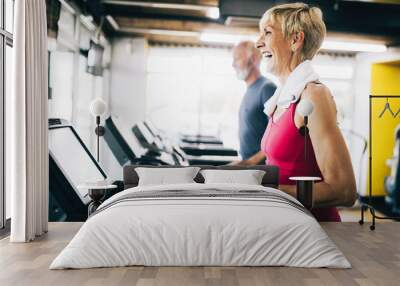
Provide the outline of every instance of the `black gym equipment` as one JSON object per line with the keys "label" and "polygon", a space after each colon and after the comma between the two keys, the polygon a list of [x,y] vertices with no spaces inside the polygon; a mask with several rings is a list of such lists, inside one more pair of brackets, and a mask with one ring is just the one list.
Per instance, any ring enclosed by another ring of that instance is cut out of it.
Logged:
{"label": "black gym equipment", "polygon": [[[228,149],[218,145],[214,145],[210,147],[211,152],[206,155],[202,151],[199,144],[186,146],[187,148],[182,147],[177,144],[173,143],[169,140],[163,136],[161,136],[161,132],[151,123],[147,121],[145,121],[134,126],[135,127],[140,130],[146,129],[149,131],[142,131],[143,135],[146,139],[148,144],[152,143],[159,148],[167,152],[171,152],[191,165],[224,165],[238,159],[236,150]],[[188,154],[187,150],[191,149],[193,150],[193,154]],[[132,131],[137,134],[137,131]]]}
{"label": "black gym equipment", "polygon": [[[364,224],[364,212],[369,210],[372,216],[372,222],[370,226],[370,230],[375,230],[376,220],[393,220],[400,221],[400,214],[395,212],[394,214],[391,210],[388,211],[386,200],[382,203],[379,197],[377,201],[372,195],[372,140],[371,141],[373,131],[372,128],[372,100],[375,99],[380,99],[378,100],[386,99],[387,102],[389,98],[399,98],[400,96],[396,95],[388,95],[384,96],[378,95],[369,95],[369,136],[370,140],[369,149],[369,187],[368,196],[366,199],[362,197],[359,198],[361,205],[361,217],[359,221],[360,226]],[[382,216],[376,214],[377,209],[385,214]],[[398,193],[395,188],[393,193]],[[395,135],[397,138],[397,130]],[[379,116],[383,115],[381,113]]]}
{"label": "black gym equipment", "polygon": [[384,182],[386,191],[385,202],[391,207],[391,211],[397,215],[400,215],[400,172],[399,168],[400,168],[399,164],[400,162],[399,158],[400,150],[400,125],[398,125],[395,131],[394,137],[395,143],[393,151],[393,156],[389,161],[388,159],[388,164],[391,168],[391,175],[386,177]]}
{"label": "black gym equipment", "polygon": [[104,138],[114,155],[117,159],[121,166],[128,164],[138,165],[136,164],[147,165],[185,165],[184,162],[179,161],[176,157],[171,154],[157,148],[156,146],[145,141],[143,134],[139,133],[135,134],[125,126],[123,122],[118,117],[110,117],[105,120],[105,129]]}
{"label": "black gym equipment", "polygon": [[75,130],[66,120],[58,119],[49,119],[49,221],[85,221],[87,218],[87,207],[90,202],[90,199],[85,191],[78,189],[78,185],[90,181],[107,179],[107,176],[90,152]]}

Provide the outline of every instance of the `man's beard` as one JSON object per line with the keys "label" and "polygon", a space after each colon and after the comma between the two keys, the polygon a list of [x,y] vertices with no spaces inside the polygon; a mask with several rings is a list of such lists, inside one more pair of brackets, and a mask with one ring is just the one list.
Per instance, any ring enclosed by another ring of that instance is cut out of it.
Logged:
{"label": "man's beard", "polygon": [[238,68],[235,68],[237,78],[240,80],[246,80],[250,74],[250,73],[252,69],[253,62],[251,58],[250,58],[247,63],[246,68],[242,69]]}
{"label": "man's beard", "polygon": [[246,80],[248,77],[250,73],[250,68],[247,68],[243,69],[235,69],[237,78],[240,80]]}

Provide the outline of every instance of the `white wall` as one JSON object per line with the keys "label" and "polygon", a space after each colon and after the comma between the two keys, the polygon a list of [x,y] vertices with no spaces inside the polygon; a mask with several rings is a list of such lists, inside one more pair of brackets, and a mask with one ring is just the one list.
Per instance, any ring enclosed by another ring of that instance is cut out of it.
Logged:
{"label": "white wall", "polygon": [[145,96],[146,84],[147,45],[147,41],[142,38],[121,38],[113,41],[112,46],[111,64],[110,105],[110,110],[111,114],[119,116],[125,122],[130,126],[139,121],[145,119],[146,100]]}
{"label": "white wall", "polygon": [[[86,72],[87,58],[80,53],[79,49],[88,50],[90,46],[90,40],[94,35],[94,31],[90,31],[80,23],[79,16],[71,14],[62,8],[59,24],[59,32],[57,41],[48,41],[53,45],[49,45],[50,55],[50,77],[49,82],[52,89],[52,98],[48,101],[49,109],[49,118],[62,118],[68,120],[74,127],[85,144],[94,156],[96,156],[95,118],[90,114],[89,109],[90,102],[96,97],[100,97],[109,103],[110,101],[110,77],[111,45],[104,37],[100,37],[100,43],[105,49],[103,55],[103,65],[105,68],[102,76],[94,76]],[[105,142],[101,139],[100,152],[100,164],[108,176],[112,179],[122,179],[122,171],[107,147]]]}
{"label": "white wall", "polygon": [[52,51],[50,57],[50,62],[49,66],[50,70],[49,84],[52,89],[52,98],[48,102],[49,118],[61,118],[70,121],[72,120],[73,104],[72,95],[73,91],[73,87],[74,55],[72,52],[58,51]]}
{"label": "white wall", "polygon": [[316,72],[320,75],[320,79],[330,90],[335,101],[338,112],[338,122],[341,129],[350,129],[353,118],[354,100],[354,94],[352,89],[353,85],[355,60],[355,56],[327,55],[317,55],[312,62]]}
{"label": "white wall", "polygon": [[224,139],[224,143],[229,146],[237,147],[238,110],[241,98],[245,90],[245,83],[237,80],[232,65],[231,52],[227,49],[191,47],[179,46],[152,46],[149,50],[147,74],[146,107],[147,118],[153,121],[156,126],[172,134],[178,133],[219,135]]}

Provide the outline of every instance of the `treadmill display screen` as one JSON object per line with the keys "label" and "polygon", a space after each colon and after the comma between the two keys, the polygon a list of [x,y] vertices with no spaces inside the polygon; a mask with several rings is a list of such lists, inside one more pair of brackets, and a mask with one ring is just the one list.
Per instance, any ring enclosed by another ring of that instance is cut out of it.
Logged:
{"label": "treadmill display screen", "polygon": [[70,126],[66,126],[58,128],[53,128],[49,130],[49,150],[53,158],[69,182],[84,203],[90,200],[87,195],[87,190],[83,189],[78,189],[77,186],[89,182],[104,180],[107,176],[102,171],[93,157],[86,148],[84,144]]}
{"label": "treadmill display screen", "polygon": [[105,131],[104,138],[111,150],[121,166],[124,166],[130,160],[134,160],[141,157],[146,153],[146,149],[143,148],[138,140],[126,127],[118,118],[114,117],[110,117],[105,120]]}

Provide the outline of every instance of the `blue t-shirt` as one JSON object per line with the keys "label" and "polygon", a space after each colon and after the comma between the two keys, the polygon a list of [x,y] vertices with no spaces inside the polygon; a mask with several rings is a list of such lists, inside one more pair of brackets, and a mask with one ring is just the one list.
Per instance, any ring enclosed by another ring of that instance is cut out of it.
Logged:
{"label": "blue t-shirt", "polygon": [[268,122],[268,118],[263,111],[264,109],[264,103],[275,93],[276,85],[261,75],[253,84],[248,87],[241,103],[239,113],[239,128],[240,154],[243,159],[247,159],[256,153],[260,151],[260,143]]}

